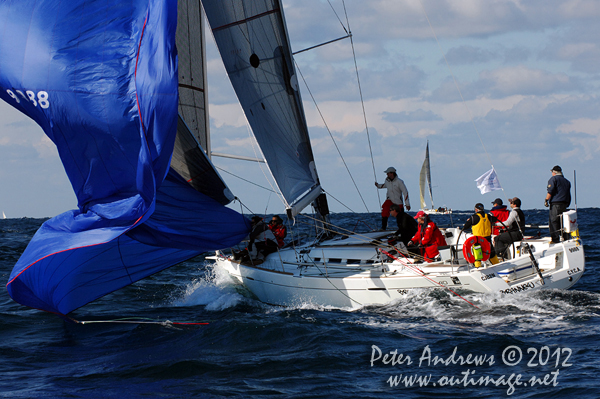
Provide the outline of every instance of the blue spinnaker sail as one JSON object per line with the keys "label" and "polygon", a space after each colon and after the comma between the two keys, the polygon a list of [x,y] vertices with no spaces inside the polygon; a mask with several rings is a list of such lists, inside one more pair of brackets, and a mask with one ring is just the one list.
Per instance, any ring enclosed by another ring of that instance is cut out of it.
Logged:
{"label": "blue spinnaker sail", "polygon": [[203,252],[233,245],[241,240],[249,230],[248,222],[242,215],[225,207],[216,200],[196,190],[170,166],[177,128],[177,58],[175,46],[177,0],[72,0],[67,2],[54,0],[9,0],[0,3],[0,97],[36,121],[55,144],[78,200],[78,209],[64,213],[46,222],[35,235],[11,273],[7,287],[12,298],[21,304],[64,315],[104,295]]}

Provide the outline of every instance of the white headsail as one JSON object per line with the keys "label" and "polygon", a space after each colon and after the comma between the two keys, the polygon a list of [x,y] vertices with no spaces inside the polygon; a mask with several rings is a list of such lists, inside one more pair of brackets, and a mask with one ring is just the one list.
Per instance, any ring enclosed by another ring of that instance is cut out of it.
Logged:
{"label": "white headsail", "polygon": [[428,143],[427,141],[426,153],[425,157],[420,173],[420,195],[421,209],[427,209],[425,199],[425,189],[428,185],[430,200],[431,198],[431,209],[435,209],[433,202],[432,190],[431,183],[431,178],[430,163]]}
{"label": "white headsail", "polygon": [[291,52],[280,0],[203,0],[204,8],[226,69],[240,102],[273,176],[293,215],[298,213],[322,193],[316,170],[296,74]]}

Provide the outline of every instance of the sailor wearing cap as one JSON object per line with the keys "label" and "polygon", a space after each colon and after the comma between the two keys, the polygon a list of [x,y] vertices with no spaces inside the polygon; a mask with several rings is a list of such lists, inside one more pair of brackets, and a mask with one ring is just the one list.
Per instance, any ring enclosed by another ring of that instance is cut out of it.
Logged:
{"label": "sailor wearing cap", "polygon": [[[409,193],[403,181],[397,176],[395,167],[389,167],[384,172],[388,176],[383,184],[374,183],[378,189],[387,188],[387,196],[386,200],[382,205],[382,228],[384,231],[387,227],[388,219],[390,215],[390,207],[393,203],[400,207],[400,213],[404,212],[404,204],[407,210],[410,210]],[[402,221],[398,216],[397,221],[398,227],[401,227]]]}
{"label": "sailor wearing cap", "polygon": [[421,254],[426,262],[431,262],[439,259],[439,252],[438,247],[447,245],[444,235],[441,232],[436,224],[430,219],[428,214],[421,210],[417,214],[415,218],[418,222],[418,230],[408,243],[407,246],[418,245],[421,252]]}
{"label": "sailor wearing cap", "polygon": [[552,175],[548,182],[547,190],[547,194],[545,198],[545,206],[550,207],[549,216],[549,226],[550,234],[552,239],[551,243],[559,243],[561,235],[560,232],[561,230],[560,215],[566,211],[571,201],[571,196],[570,191],[571,185],[569,181],[563,176],[561,167],[557,165],[551,169]]}
{"label": "sailor wearing cap", "polygon": [[[507,208],[507,206],[503,204],[503,200],[497,197],[492,203],[493,207],[491,208],[490,213],[497,218],[499,222],[503,222],[507,220],[509,216],[510,212]],[[497,235],[501,233],[501,228],[493,225],[492,230],[492,234]]]}

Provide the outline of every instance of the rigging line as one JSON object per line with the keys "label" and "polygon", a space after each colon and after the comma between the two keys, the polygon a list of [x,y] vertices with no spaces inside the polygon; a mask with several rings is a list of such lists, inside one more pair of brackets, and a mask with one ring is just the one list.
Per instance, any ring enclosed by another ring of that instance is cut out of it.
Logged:
{"label": "rigging line", "polygon": [[244,181],[251,184],[268,191],[274,192],[276,192],[271,189],[260,185],[248,180],[243,178],[228,171],[222,168],[215,165],[216,168],[226,173]]}
{"label": "rigging line", "polygon": [[484,144],[480,134],[475,124],[474,119],[470,110],[462,94],[455,76],[449,64],[443,51],[440,43],[423,5],[421,0],[419,0],[422,9],[428,22],[433,35],[447,67],[453,79],[454,83],[461,98],[463,104],[467,110],[471,122],[483,148],[486,155],[490,164],[493,168],[493,164],[491,158]]}
{"label": "rigging line", "polygon": [[253,211],[247,206],[237,197],[234,198],[238,201],[239,201],[240,205],[240,207],[242,210],[241,214],[244,215],[243,210],[243,208],[246,208],[250,214],[255,215],[257,214]]}
{"label": "rigging line", "polygon": [[[353,40],[351,33],[349,19],[344,0],[342,0],[342,3],[344,10],[348,27],[349,34],[354,63],[357,82],[361,103],[366,131],[369,149],[372,165],[374,177],[375,181],[377,181],[377,177],[375,169],[373,154],[368,125],[361,84],[358,69],[354,45]],[[381,206],[381,200],[378,187],[376,190],[379,205]]]}
{"label": "rigging line", "polygon": [[354,179],[344,158],[332,134],[318,105],[298,65],[294,60],[295,65],[298,72],[302,78],[308,91],[319,114],[325,126],[343,163],[357,191],[359,196],[369,214],[370,212],[362,195]]}
{"label": "rigging line", "polygon": [[270,192],[266,203],[265,208],[264,214],[267,214],[267,211],[271,196],[272,192],[271,194]]}
{"label": "rigging line", "polygon": [[[363,306],[363,304],[352,298],[337,287],[329,278],[328,273],[324,273],[309,255],[307,255],[314,267],[316,267],[319,272],[332,286],[335,289],[343,295],[345,296],[353,302],[357,303],[358,305]],[[326,268],[326,264],[324,263],[324,264]]]}
{"label": "rigging line", "polygon": [[[480,308],[478,307],[448,287],[443,285],[428,277],[423,272],[416,268],[407,265],[411,270],[415,271],[423,277],[427,279],[435,284],[441,286],[439,287],[445,288],[474,307],[478,309]],[[399,259],[390,254],[383,250],[381,251],[385,253],[385,254],[396,260],[400,261]]]}
{"label": "rigging line", "polygon": [[326,194],[335,200],[341,205],[350,211],[351,213],[358,214],[358,213],[354,211],[350,208],[335,197],[332,194],[325,190],[322,191],[326,193]]}
{"label": "rigging line", "polygon": [[[298,214],[304,217],[321,223],[324,225],[328,225],[332,226],[332,228],[325,227],[323,226],[322,228],[327,231],[348,236],[353,235],[357,237],[357,240],[361,241],[364,243],[372,243],[382,246],[386,246],[394,249],[396,248],[387,243],[383,241],[369,237],[365,235],[360,233],[356,233],[352,231],[322,220],[314,218],[305,214]],[[419,254],[413,253],[407,250],[407,253],[416,259],[426,259]],[[299,223],[303,223],[308,225],[312,225],[312,224],[299,220]],[[339,230],[333,230],[334,227]]]}
{"label": "rigging line", "polygon": [[[360,234],[351,232],[354,235],[358,237],[357,240],[367,244],[371,243],[377,247],[381,247],[385,247],[391,250],[399,250],[391,245],[383,241],[378,240],[374,239],[367,239],[368,237],[363,238]],[[401,255],[406,257],[409,256],[416,260],[427,261],[426,257],[416,253],[410,251],[407,249],[401,251],[405,251],[406,255],[403,253]],[[350,236],[350,234],[340,232],[340,231],[325,227],[321,227],[321,229],[330,232],[347,236]],[[298,221],[298,222],[310,226],[314,224],[302,221]],[[372,249],[377,250],[377,248]]]}
{"label": "rigging line", "polygon": [[[346,33],[347,34],[349,34],[349,29],[346,29],[346,28],[340,18],[338,14],[332,4],[330,0],[328,0],[328,2],[338,20]],[[343,1],[342,2],[343,4]]]}
{"label": "rigging line", "polygon": [[69,319],[75,323],[84,325],[87,324],[148,324],[168,326],[171,325],[209,325],[209,322],[176,322],[168,320],[163,321],[159,321],[151,319],[145,318],[141,318],[137,319],[133,318],[126,318],[110,320],[92,320],[88,321],[82,320],[78,320],[71,317],[65,316]]}
{"label": "rigging line", "polygon": [[[346,208],[351,212],[357,215],[358,215],[358,213],[354,211],[338,199],[335,197],[329,192],[325,190],[323,190],[328,196],[332,198],[336,201],[341,205]],[[363,221],[369,228],[373,229],[373,228],[367,221],[362,218],[359,217],[359,221]]]}
{"label": "rigging line", "polygon": [[[308,214],[299,214],[308,219],[314,220],[324,224],[340,230],[327,229],[328,231],[335,232],[339,234],[343,234],[348,235],[352,234],[362,238],[363,242],[369,242],[376,241],[376,240],[363,234],[357,233],[354,232],[348,229],[336,225],[332,223],[320,220],[307,215]],[[347,233],[342,233],[344,231]]]}

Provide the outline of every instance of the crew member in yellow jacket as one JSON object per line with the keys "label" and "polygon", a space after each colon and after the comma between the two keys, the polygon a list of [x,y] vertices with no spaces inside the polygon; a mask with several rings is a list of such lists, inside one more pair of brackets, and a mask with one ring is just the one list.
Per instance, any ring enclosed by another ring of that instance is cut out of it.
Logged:
{"label": "crew member in yellow jacket", "polygon": [[[472,228],[471,229],[474,236],[484,237],[490,244],[490,261],[493,265],[499,263],[499,260],[495,252],[491,237],[492,231],[492,226],[498,221],[496,217],[485,212],[483,203],[477,203],[475,206],[475,214],[473,215],[465,222],[464,229]],[[475,260],[475,267],[481,267],[481,260]]]}

